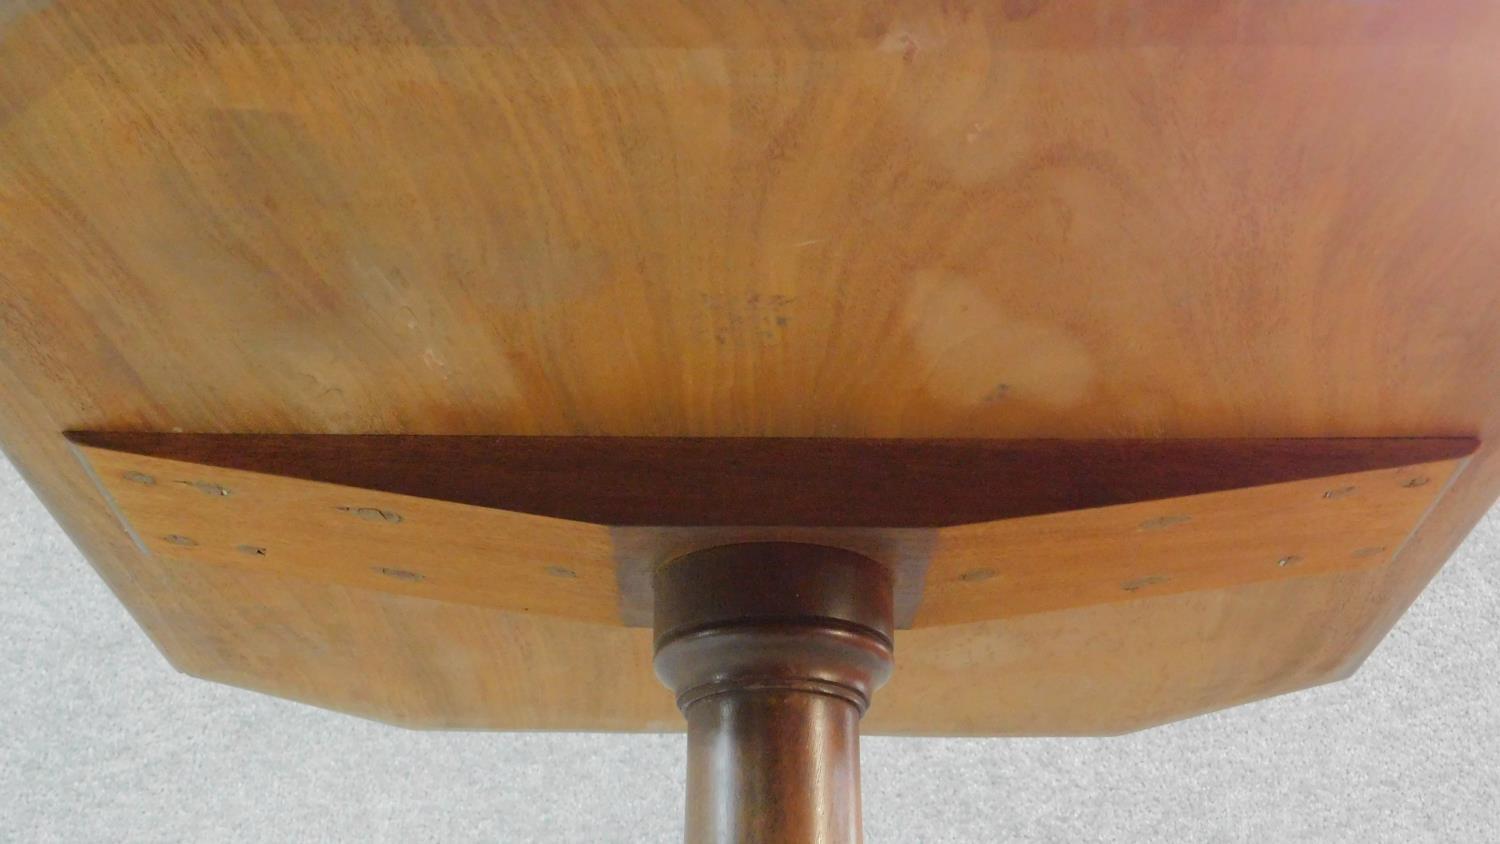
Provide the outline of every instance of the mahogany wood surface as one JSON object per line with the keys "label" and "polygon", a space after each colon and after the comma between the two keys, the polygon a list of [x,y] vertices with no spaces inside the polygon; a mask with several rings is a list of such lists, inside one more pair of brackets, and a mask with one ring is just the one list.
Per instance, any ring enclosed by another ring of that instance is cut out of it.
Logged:
{"label": "mahogany wood surface", "polygon": [[[791,540],[849,549],[886,565],[897,581],[897,619],[902,627],[954,624],[1380,565],[1395,555],[1464,464],[1457,458],[1169,498],[1149,497],[1167,486],[1150,480],[1192,460],[1229,467],[1254,454],[1281,458],[1255,474],[1225,475],[1224,480],[1294,476],[1297,454],[1315,468],[1369,466],[1469,451],[1470,440],[1332,441],[1320,452],[1317,441],[1221,443],[1150,443],[1128,458],[1129,444],[986,443],[969,451],[1027,456],[1038,474],[1065,473],[1058,488],[1086,487],[1092,467],[1075,455],[1095,452],[1130,463],[1142,479],[1123,504],[942,527],[851,527],[897,511],[882,501],[870,512],[812,499],[801,489],[788,504],[763,501],[820,469],[806,461],[780,462],[795,448],[782,441],[733,440],[740,468],[775,469],[770,477],[747,473],[740,493],[754,503],[724,506],[712,496],[732,494],[713,479],[700,489],[690,473],[676,473],[671,446],[635,438],[586,440],[581,451],[612,454],[610,465],[638,462],[639,480],[607,497],[670,523],[628,528],[454,502],[440,479],[450,475],[458,492],[479,488],[485,465],[504,473],[508,460],[464,452],[451,464],[434,457],[454,444],[407,437],[405,454],[426,455],[430,498],[385,491],[401,484],[407,458],[381,463],[369,454],[393,454],[383,438],[345,437],[350,463],[387,467],[368,476],[374,490],[157,457],[195,452],[192,448],[153,448],[150,455],[81,444],[80,453],[138,547],[156,556],[518,612],[609,624],[650,625],[654,604],[649,579],[660,564],[695,550],[743,542]],[[951,471],[924,476],[907,459],[934,447],[921,442],[855,443],[830,440],[814,452],[860,450],[865,462],[807,484],[830,495],[859,486],[875,499],[883,476],[910,471],[889,493],[921,513],[950,496]],[[650,510],[658,490],[684,501],[705,500],[700,518],[755,513],[765,520],[750,524],[672,526],[672,516],[692,517],[680,502]],[[613,479],[591,477],[592,462],[580,459],[559,486],[582,497],[568,512],[589,511],[591,491]],[[983,487],[1047,488],[1047,483],[1001,472],[976,479]],[[199,441],[198,435],[155,437],[73,435],[76,442]],[[579,454],[568,444],[508,443],[524,453]],[[331,463],[340,437],[316,441]],[[557,490],[527,489],[530,500],[553,499]],[[292,445],[300,436],[244,437]],[[942,443],[938,453],[965,451],[959,443]],[[713,441],[686,449],[695,460]],[[1028,509],[1003,489],[996,498]],[[497,441],[477,438],[468,442],[492,450]],[[1060,454],[1057,466],[1034,456]],[[816,521],[832,512],[832,525]]]}
{"label": "mahogany wood surface", "polygon": [[862,834],[858,721],[892,670],[893,581],[881,563],[839,549],[795,543],[752,543],[712,548],[668,562],[655,571],[657,601],[653,628],[656,674],[672,691],[688,725],[685,839],[696,844],[859,844]]}
{"label": "mahogany wood surface", "polygon": [[933,528],[1199,494],[1466,457],[1478,446],[1472,438],[1161,440],[961,440],[798,438],[676,438],[194,434],[72,431],[68,439],[83,446],[609,526],[778,526]]}
{"label": "mahogany wood surface", "polygon": [[823,693],[774,689],[743,693],[723,693],[698,702],[685,711],[688,739],[685,840],[697,844],[771,844],[794,841],[812,844],[859,844],[863,843],[860,787],[859,710],[847,700]]}
{"label": "mahogany wood surface", "polygon": [[63,437],[64,430],[236,433],[1128,439],[1476,436],[1485,443],[1409,543],[1374,565],[900,632],[900,666],[864,721],[871,733],[1116,733],[1337,679],[1357,668],[1500,491],[1500,143],[1500,7],[1478,0],[1421,3],[873,2],[431,2],[427,4],[56,0],[0,10],[0,444],[171,663],[187,673],[405,725],[518,729],[678,729],[678,716],[650,673],[650,631],[470,605],[140,551]]}

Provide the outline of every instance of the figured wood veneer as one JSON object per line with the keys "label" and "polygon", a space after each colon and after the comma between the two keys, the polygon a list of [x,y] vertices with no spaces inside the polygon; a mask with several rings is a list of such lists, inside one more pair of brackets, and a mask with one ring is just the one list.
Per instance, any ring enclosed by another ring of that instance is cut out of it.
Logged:
{"label": "figured wood veneer", "polygon": [[[900,632],[896,672],[864,721],[868,733],[1000,734],[1116,733],[1343,678],[1361,664],[1500,492],[1500,96],[1500,6],[1480,0],[1411,3],[877,2],[432,1],[421,4],[53,0],[0,11],[0,444],[167,660],[189,674],[409,726],[515,729],[677,729],[681,720],[650,670],[650,631],[498,609],[140,550],[61,433],[68,430],[688,437],[1185,439],[1476,436],[1484,443],[1407,544],[1372,565],[1164,595],[1174,581],[1145,584],[1128,600]],[[665,532],[635,527],[614,542],[650,550]],[[939,606],[939,569],[931,568],[923,604]],[[999,574],[942,600],[1001,588]],[[1000,567],[984,558],[950,572]]]}

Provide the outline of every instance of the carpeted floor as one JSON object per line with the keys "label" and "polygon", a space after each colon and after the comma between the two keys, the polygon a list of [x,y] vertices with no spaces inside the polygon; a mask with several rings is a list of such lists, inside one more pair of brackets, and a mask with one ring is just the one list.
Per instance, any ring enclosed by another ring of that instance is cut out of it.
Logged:
{"label": "carpeted floor", "polygon": [[[536,734],[432,734],[407,732],[180,676],[164,663],[7,463],[0,461],[0,840],[21,842],[302,842],[672,842],[680,837],[684,740],[679,736]],[[865,818],[870,842],[1483,842],[1500,838],[1500,520],[1500,509],[1486,519],[1354,680],[1122,738],[1095,740],[865,740]]]}

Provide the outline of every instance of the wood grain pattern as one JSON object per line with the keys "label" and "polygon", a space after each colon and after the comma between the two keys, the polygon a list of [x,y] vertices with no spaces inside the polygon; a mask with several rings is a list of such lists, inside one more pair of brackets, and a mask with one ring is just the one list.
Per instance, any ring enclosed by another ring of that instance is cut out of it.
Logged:
{"label": "wood grain pattern", "polygon": [[[630,582],[688,551],[741,542],[796,541],[846,548],[883,563],[895,574],[901,627],[948,625],[1379,566],[1394,556],[1465,463],[1458,459],[1028,517],[931,529],[846,527],[801,523],[746,526],[643,527],[637,530],[194,463],[82,445],[79,451],[140,548],[151,555],[520,613],[548,615],[601,624],[651,625],[652,595],[647,585]],[[1368,443],[1364,459],[1378,463],[1396,454],[1463,452],[1472,444],[1461,440],[1417,444]],[[1324,458],[1357,463],[1357,443],[1334,443]],[[1164,441],[1138,460],[1137,471],[1169,470],[1146,462],[1172,451]],[[355,437],[348,447],[356,460],[370,444]],[[1251,453],[1289,453],[1262,442]],[[855,522],[867,521],[871,513],[839,511]],[[1090,475],[1079,470],[1068,483],[1087,484]],[[780,457],[786,444],[770,443],[772,456]],[[461,490],[478,484],[472,476],[457,482]],[[653,485],[641,484],[638,494],[650,499]],[[1201,457],[1201,445],[1189,443],[1187,454]],[[716,502],[707,502],[704,513],[719,512]],[[792,518],[808,511],[779,511]],[[901,496],[913,501],[914,486]]]}
{"label": "wood grain pattern", "polygon": [[[0,443],[171,663],[195,675],[407,725],[517,729],[666,729],[679,720],[649,670],[649,634],[141,554],[60,436],[64,430],[549,435],[1032,438],[1473,436],[1500,443],[1500,144],[1500,9],[1479,0],[1422,3],[876,3],[438,2],[415,5],[59,0],[0,13]],[[875,733],[1111,733],[1346,677],[1358,666],[1500,491],[1500,449],[1487,443],[1401,553],[1374,567],[902,633],[896,674],[864,722]],[[976,689],[974,676],[1007,677],[1005,688]]]}
{"label": "wood grain pattern", "polygon": [[1254,488],[948,528],[939,532],[915,626],[981,621],[1175,593],[1229,589],[1252,583],[1380,566],[1398,552],[1462,466],[1461,460],[1350,474]]}
{"label": "wood grain pattern", "polygon": [[89,449],[85,455],[128,528],[146,553],[194,562],[225,566],[424,598],[601,623],[618,623],[620,608],[610,530],[605,526],[259,474]]}
{"label": "wood grain pattern", "polygon": [[1467,457],[1479,444],[1471,438],[1253,439],[1217,440],[923,440],[919,439],[538,437],[222,434],[70,431],[69,441],[88,447],[549,517],[621,527],[714,526],[773,526],[933,528],[1176,497]]}

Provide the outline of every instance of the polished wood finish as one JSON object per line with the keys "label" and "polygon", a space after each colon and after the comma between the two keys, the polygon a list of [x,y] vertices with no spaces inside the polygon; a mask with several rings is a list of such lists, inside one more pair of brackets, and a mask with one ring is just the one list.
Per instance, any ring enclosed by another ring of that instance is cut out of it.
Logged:
{"label": "polished wood finish", "polygon": [[894,582],[889,568],[876,561],[841,548],[791,542],[754,542],[705,548],[662,563],[653,574],[654,598],[653,629],[658,647],[669,640],[728,623],[751,623],[813,619],[866,629],[889,643],[895,632]]}
{"label": "polished wood finish", "polygon": [[418,4],[55,0],[0,11],[0,443],[172,665],[197,676],[410,726],[521,729],[677,729],[678,715],[649,671],[650,633],[139,550],[60,433],[67,430],[435,434],[995,438],[1164,438],[1476,436],[1486,442],[1409,543],[1369,565],[1109,603],[900,632],[901,666],[864,721],[873,733],[1116,733],[1342,678],[1357,668],[1500,491],[1500,286],[1493,280],[1500,240],[1500,8],[1479,0],[1422,3],[864,2],[433,2]]}
{"label": "polished wood finish", "polygon": [[846,699],[820,693],[768,690],[742,694],[726,693],[702,700],[687,710],[688,746],[685,840],[691,844],[780,844],[787,841],[814,844],[851,844],[862,840],[859,756],[859,710]]}
{"label": "polished wood finish", "polygon": [[888,679],[892,664],[893,595],[890,574],[883,565],[843,550],[797,543],[750,543],[705,549],[668,562],[656,571],[655,666],[658,676],[672,689],[688,723],[687,841],[697,844],[779,844],[785,842],[848,844],[861,841],[858,723],[874,692]]}
{"label": "polished wood finish", "polygon": [[[934,529],[826,527],[810,520],[827,514],[860,524],[873,517],[846,502],[764,503],[741,505],[740,514],[757,511],[770,521],[765,525],[611,526],[124,453],[85,444],[79,452],[139,547],[159,557],[516,612],[608,624],[651,625],[651,576],[660,562],[700,549],[754,541],[792,541],[840,547],[884,563],[896,577],[896,618],[901,627],[940,626],[1376,567],[1392,558],[1459,472],[1465,460],[1450,459],[1246,488]],[[1473,444],[1461,439],[1370,441],[1361,453],[1360,441],[1335,441],[1321,454],[1316,441],[1221,443],[1222,455],[1191,441],[1177,454],[1168,440],[1150,444],[1131,465],[1144,481],[1131,495],[1181,487],[1150,480],[1193,461],[1219,466],[1249,465],[1248,457],[1274,455],[1281,461],[1246,478],[1297,476],[1289,456],[1302,455],[1314,467],[1380,465],[1395,460],[1464,453]],[[909,455],[925,453],[920,443],[901,444],[883,456],[867,442],[862,472],[837,476],[868,499]],[[704,518],[727,510],[706,503],[725,489],[692,487],[692,473],[674,474],[668,459],[659,477],[609,493],[615,501],[632,494],[649,499],[665,486],[706,502]],[[938,472],[927,489],[914,474],[892,487],[892,500],[911,501],[918,512],[947,496],[953,474]],[[986,445],[980,453],[1023,455],[1019,463],[1038,473],[1049,473],[1044,464],[1027,465],[1039,451],[1121,457],[1120,445],[1061,447]],[[1061,458],[1054,490],[1087,487],[1089,462]],[[591,464],[580,460],[563,488],[586,492]],[[368,457],[365,437],[350,437],[351,463]],[[779,481],[743,492],[756,499],[786,485]],[[996,469],[985,488],[1012,482]],[[1046,490],[1049,482],[1020,480],[1015,485]],[[659,514],[664,520],[686,512],[671,504]],[[642,441],[627,438],[614,445],[626,453]],[[747,440],[736,448],[741,460],[755,452]],[[777,458],[789,449],[773,441],[768,451]],[[947,442],[938,451],[963,452],[962,445]],[[652,446],[645,452],[656,457],[672,450]],[[474,471],[446,463],[455,475]],[[471,473],[458,486],[478,486]],[[448,498],[434,481],[428,491]],[[774,475],[799,473],[794,465]]]}

